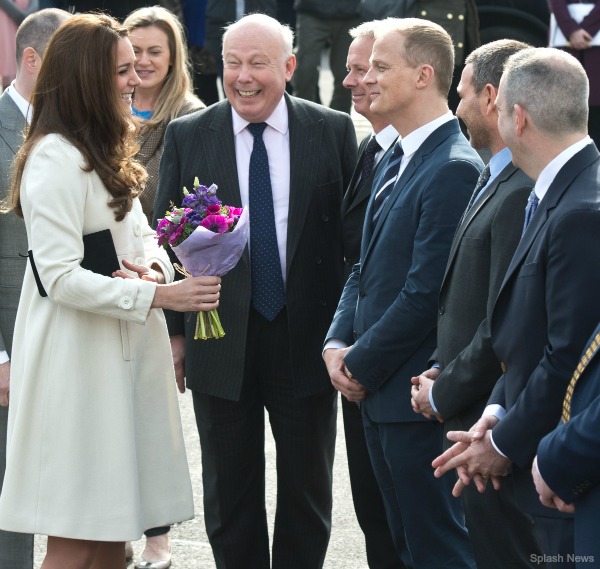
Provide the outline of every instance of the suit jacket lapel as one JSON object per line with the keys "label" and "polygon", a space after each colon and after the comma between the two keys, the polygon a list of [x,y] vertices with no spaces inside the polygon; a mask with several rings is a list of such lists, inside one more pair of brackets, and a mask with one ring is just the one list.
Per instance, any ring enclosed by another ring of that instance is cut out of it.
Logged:
{"label": "suit jacket lapel", "polygon": [[314,120],[308,113],[306,108],[286,94],[285,96],[288,109],[290,149],[290,185],[286,263],[286,272],[288,272],[301,236],[312,197],[311,192],[315,191],[317,168],[320,157],[319,150],[322,146],[320,140],[322,135],[323,119]]}
{"label": "suit jacket lapel", "polygon": [[23,141],[24,135],[24,131],[26,124],[25,118],[13,100],[7,92],[4,92],[0,98],[0,124],[3,130],[2,136],[7,144],[16,155]]}
{"label": "suit jacket lapel", "polygon": [[[421,145],[407,165],[401,176],[396,182],[393,189],[388,198],[381,207],[381,213],[375,223],[368,247],[364,257],[363,265],[367,261],[368,255],[382,228],[389,213],[397,199],[413,176],[420,167],[429,154],[433,152],[438,145],[451,135],[459,131],[459,126],[456,118],[442,125],[431,134]],[[374,196],[372,195],[368,210],[366,215],[370,215],[368,219],[372,219],[372,209]],[[385,171],[385,166],[382,165],[381,169],[378,169],[377,178]],[[393,145],[386,154],[385,158],[389,158],[390,153],[393,149]],[[384,163],[382,158],[380,163]]]}
{"label": "suit jacket lapel", "polygon": [[375,165],[366,183],[361,185],[357,194],[353,195],[360,174],[363,166],[364,151],[370,139],[369,135],[360,142],[357,164],[352,175],[351,180],[344,195],[341,208],[343,216],[350,212],[370,196],[371,187],[377,165]]}
{"label": "suit jacket lapel", "polygon": [[538,234],[547,221],[550,211],[555,208],[576,177],[586,168],[600,157],[595,145],[591,144],[587,146],[570,159],[560,170],[539,205],[525,234],[518,245],[503,282],[499,294],[501,294],[507,283],[524,259],[531,248]]}

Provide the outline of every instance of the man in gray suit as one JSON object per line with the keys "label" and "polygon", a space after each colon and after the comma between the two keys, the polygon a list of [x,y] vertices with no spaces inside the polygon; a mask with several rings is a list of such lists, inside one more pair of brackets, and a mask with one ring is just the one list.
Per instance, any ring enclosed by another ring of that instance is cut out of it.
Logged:
{"label": "man in gray suit", "polygon": [[277,451],[277,510],[273,531],[272,564],[273,569],[317,569],[323,565],[331,528],[332,468],[335,439],[337,400],[321,358],[321,345],[343,286],[341,202],[356,161],[356,136],[349,115],[284,94],[295,67],[291,30],[267,15],[249,15],[228,27],[223,38],[224,88],[227,100],[171,122],[167,130],[154,212],[161,217],[171,202],[181,204],[183,186],[190,185],[196,175],[203,184],[217,183],[223,204],[250,207],[250,244],[235,268],[223,277],[219,312],[226,336],[218,340],[194,341],[194,316],[167,314],[178,383],[183,390],[183,375],[192,392],[202,451],[205,521],[217,568],[271,568],[265,501],[264,413],[267,409]]}
{"label": "man in gray suit", "polygon": [[[437,349],[432,358],[436,364],[412,380],[413,409],[427,416],[436,415],[440,421],[445,421],[445,432],[452,430],[467,430],[480,418],[493,387],[502,373],[500,364],[491,347],[489,316],[505,273],[521,236],[526,202],[534,182],[511,163],[511,153],[498,133],[498,118],[495,103],[497,91],[505,61],[514,53],[529,46],[513,40],[500,40],[483,46],[471,53],[467,59],[458,89],[461,100],[456,112],[467,127],[471,145],[478,150],[489,150],[493,156],[480,179],[454,237],[439,298]],[[461,495],[470,536],[479,569],[502,569],[508,567],[530,567],[530,555],[540,552],[533,535],[531,521],[515,504],[511,477],[507,477],[498,492],[490,486],[481,495],[472,483]]]}
{"label": "man in gray suit", "polygon": [[[20,26],[16,34],[17,77],[0,97],[0,199],[5,199],[8,195],[10,184],[10,171],[13,160],[23,140],[23,132],[30,113],[29,102],[45,49],[52,34],[70,14],[62,10],[50,8],[35,13],[27,17]],[[15,319],[26,264],[27,240],[24,222],[12,212],[0,216],[0,489],[3,481],[6,461],[6,437],[10,384],[10,357]],[[0,531],[0,566],[12,569],[31,568],[33,564],[33,536]]]}

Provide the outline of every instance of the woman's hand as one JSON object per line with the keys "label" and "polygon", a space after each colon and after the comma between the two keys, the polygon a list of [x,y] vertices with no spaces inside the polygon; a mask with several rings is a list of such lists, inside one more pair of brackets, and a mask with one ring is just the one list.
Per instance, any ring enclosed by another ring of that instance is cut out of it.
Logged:
{"label": "woman's hand", "polygon": [[[155,282],[158,284],[164,284],[165,282],[164,276],[161,271],[142,265],[138,265],[131,263],[127,260],[123,260],[123,266],[130,271],[137,273],[138,277],[144,280]],[[112,277],[131,278],[135,278],[122,270],[118,270],[113,273]]]}
{"label": "woman's hand", "polygon": [[573,31],[569,37],[569,42],[574,49],[582,50],[587,49],[591,47],[592,36],[585,30],[583,28]]}
{"label": "woman's hand", "polygon": [[161,285],[157,286],[156,291],[152,305],[153,308],[164,308],[181,312],[194,311],[209,311],[218,307],[221,287],[221,281],[220,277],[212,276],[200,276],[198,277],[189,277],[183,280],[177,281],[168,285]]}

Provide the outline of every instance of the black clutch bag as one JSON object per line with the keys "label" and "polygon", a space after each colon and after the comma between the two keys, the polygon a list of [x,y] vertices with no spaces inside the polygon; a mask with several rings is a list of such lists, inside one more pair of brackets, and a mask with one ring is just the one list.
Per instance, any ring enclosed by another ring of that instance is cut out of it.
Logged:
{"label": "black clutch bag", "polygon": [[[99,274],[110,277],[120,266],[116,252],[110,229],[106,229],[83,236],[84,250],[84,255],[81,263],[81,267]],[[42,297],[46,297],[47,294],[42,284],[34,261],[33,252],[29,250],[28,255],[39,293]]]}

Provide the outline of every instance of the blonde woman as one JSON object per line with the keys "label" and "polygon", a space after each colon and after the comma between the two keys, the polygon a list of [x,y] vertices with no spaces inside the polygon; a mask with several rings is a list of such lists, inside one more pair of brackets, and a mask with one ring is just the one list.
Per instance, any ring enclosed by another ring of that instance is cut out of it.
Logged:
{"label": "blonde woman", "polygon": [[140,198],[144,212],[150,221],[153,216],[153,205],[158,183],[158,169],[163,150],[165,130],[169,122],[174,119],[205,107],[201,100],[193,94],[188,55],[183,28],[177,17],[165,8],[156,6],[142,8],[134,11],[125,19],[124,24],[130,31],[130,37],[136,58],[135,69],[142,83],[135,89],[133,104],[133,114],[140,123],[140,140],[141,146],[136,158],[145,166],[149,176],[145,189]]}

